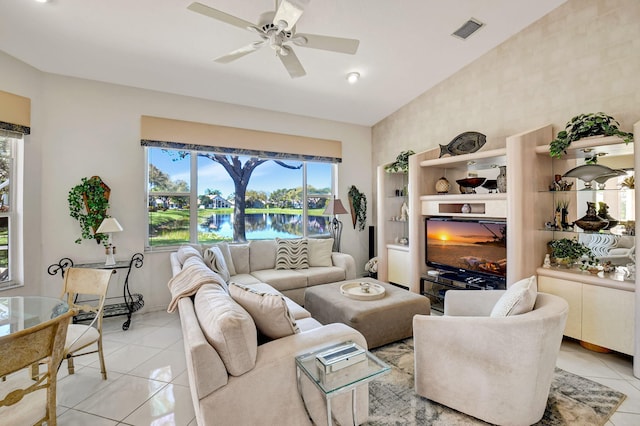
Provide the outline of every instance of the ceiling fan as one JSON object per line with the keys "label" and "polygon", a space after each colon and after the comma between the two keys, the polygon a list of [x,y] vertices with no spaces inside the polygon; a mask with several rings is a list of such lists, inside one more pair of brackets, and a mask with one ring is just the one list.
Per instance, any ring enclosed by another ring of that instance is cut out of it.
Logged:
{"label": "ceiling fan", "polygon": [[289,43],[299,46],[348,54],[355,54],[358,48],[359,40],[311,34],[296,33],[295,25],[311,0],[280,0],[279,4],[276,0],[276,10],[262,13],[257,24],[252,23],[197,2],[192,3],[187,7],[190,10],[234,26],[256,33],[261,39],[215,59],[219,63],[229,63],[259,49],[264,46],[270,46],[279,58],[292,78],[302,77],[307,74]]}

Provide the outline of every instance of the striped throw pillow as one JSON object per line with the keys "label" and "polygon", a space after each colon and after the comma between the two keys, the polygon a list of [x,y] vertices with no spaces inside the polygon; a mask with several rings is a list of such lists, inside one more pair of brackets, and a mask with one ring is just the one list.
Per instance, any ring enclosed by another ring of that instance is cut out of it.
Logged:
{"label": "striped throw pillow", "polygon": [[308,269],[308,248],[306,239],[284,239],[276,238],[277,245],[276,260],[276,270],[295,269]]}

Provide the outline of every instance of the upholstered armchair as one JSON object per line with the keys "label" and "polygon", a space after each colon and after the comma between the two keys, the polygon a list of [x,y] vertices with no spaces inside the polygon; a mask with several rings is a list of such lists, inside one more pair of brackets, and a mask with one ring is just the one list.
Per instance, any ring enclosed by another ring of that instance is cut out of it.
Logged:
{"label": "upholstered armchair", "polygon": [[563,298],[538,292],[533,310],[523,314],[501,317],[490,317],[493,307],[505,291],[498,290],[488,291],[451,290],[446,293],[444,316],[415,315],[413,322],[415,357],[415,389],[417,394],[490,423],[501,425],[530,425],[540,420],[544,413],[568,312],[568,304]]}

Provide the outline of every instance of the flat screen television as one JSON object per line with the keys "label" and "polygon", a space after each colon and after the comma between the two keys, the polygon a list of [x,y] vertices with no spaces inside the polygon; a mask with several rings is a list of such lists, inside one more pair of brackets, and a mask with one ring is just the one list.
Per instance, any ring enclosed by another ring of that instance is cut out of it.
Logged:
{"label": "flat screen television", "polygon": [[506,222],[497,220],[470,220],[459,218],[430,217],[425,219],[426,262],[427,266],[450,273],[452,275],[458,274],[463,282],[469,277],[479,277],[495,288],[505,288],[506,282],[507,251],[506,242]]}

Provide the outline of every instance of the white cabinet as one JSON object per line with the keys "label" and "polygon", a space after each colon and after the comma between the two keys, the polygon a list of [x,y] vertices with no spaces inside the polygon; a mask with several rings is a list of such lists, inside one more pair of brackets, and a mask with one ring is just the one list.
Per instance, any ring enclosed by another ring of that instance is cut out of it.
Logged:
{"label": "white cabinet", "polygon": [[388,281],[397,284],[408,287],[410,282],[410,270],[409,266],[410,262],[409,251],[408,247],[402,246],[388,245],[386,249],[387,253],[387,266]]}
{"label": "white cabinet", "polygon": [[617,289],[595,286],[585,284],[582,289],[583,315],[582,321],[583,325],[582,340],[620,352],[632,355],[634,351],[634,293]]}
{"label": "white cabinet", "polygon": [[569,337],[630,355],[634,355],[634,328],[635,302],[634,287],[632,283],[594,277],[588,274],[574,271],[538,268],[538,291],[553,294],[564,298],[569,303],[569,314],[564,334]]}
{"label": "white cabinet", "polygon": [[578,339],[582,339],[582,284],[577,282],[548,277],[538,276],[538,291],[556,295],[565,299],[568,303],[570,307],[566,324],[564,335],[573,338]]}

